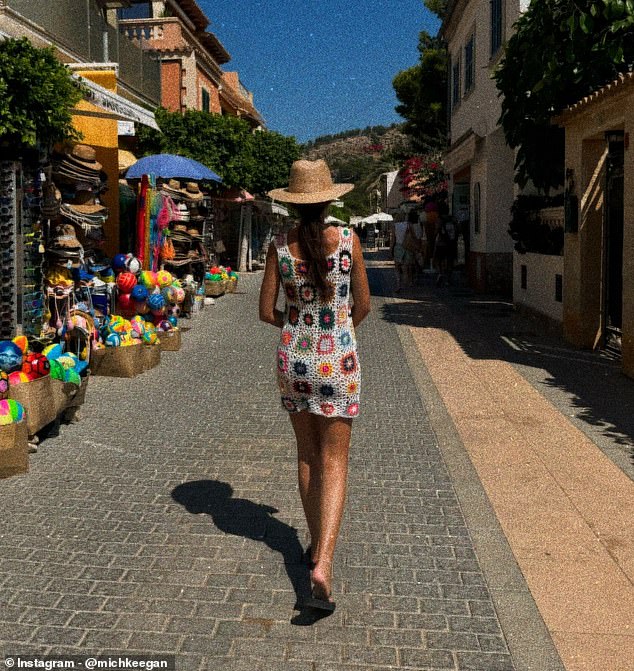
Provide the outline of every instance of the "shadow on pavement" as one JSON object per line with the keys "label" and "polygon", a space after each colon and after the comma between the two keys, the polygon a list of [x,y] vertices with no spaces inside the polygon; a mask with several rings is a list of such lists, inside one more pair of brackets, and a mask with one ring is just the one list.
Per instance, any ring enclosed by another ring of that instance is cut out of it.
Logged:
{"label": "shadow on pavement", "polygon": [[274,517],[278,510],[272,507],[256,503],[247,499],[233,498],[233,489],[229,483],[213,480],[199,480],[182,483],[173,489],[172,498],[193,514],[206,514],[210,516],[215,526],[225,533],[263,542],[271,549],[282,554],[285,568],[299,603],[310,591],[309,567],[301,562],[303,551],[296,529]]}
{"label": "shadow on pavement", "polygon": [[[634,414],[626,409],[634,407],[634,381],[622,374],[618,357],[602,351],[593,352],[574,349],[559,336],[548,331],[546,324],[519,314],[509,299],[475,294],[463,285],[439,288],[434,287],[435,275],[420,277],[417,286],[397,294],[393,292],[394,272],[384,253],[366,254],[371,291],[374,296],[393,296],[400,301],[382,305],[382,318],[387,322],[402,325],[446,330],[454,337],[467,356],[473,359],[494,359],[534,369],[533,373],[524,371],[526,377],[542,385],[562,390],[569,396],[576,418],[595,427],[605,439],[628,450],[630,461],[634,466]],[[628,472],[633,477],[634,468]]]}

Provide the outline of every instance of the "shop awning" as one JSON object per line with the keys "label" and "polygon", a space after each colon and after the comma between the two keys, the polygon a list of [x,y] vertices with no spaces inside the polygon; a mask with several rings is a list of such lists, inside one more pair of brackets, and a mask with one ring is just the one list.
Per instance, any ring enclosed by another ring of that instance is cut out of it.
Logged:
{"label": "shop awning", "polygon": [[[110,118],[118,120],[131,121],[145,125],[156,130],[161,130],[156,122],[154,113],[134,103],[82,76],[75,74],[74,77],[86,88],[85,100],[104,111]],[[104,113],[96,113],[89,110],[75,108],[73,114],[92,116],[98,116]]]}

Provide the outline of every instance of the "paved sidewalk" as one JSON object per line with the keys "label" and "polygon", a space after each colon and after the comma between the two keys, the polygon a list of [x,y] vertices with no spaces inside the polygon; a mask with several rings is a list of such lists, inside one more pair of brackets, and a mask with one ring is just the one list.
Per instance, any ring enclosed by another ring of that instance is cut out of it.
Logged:
{"label": "paved sidewalk", "polygon": [[[634,537],[630,529],[634,510],[631,452],[632,434],[628,429],[627,399],[634,393],[634,384],[619,373],[617,363],[604,355],[576,352],[555,338],[540,333],[539,325],[518,317],[502,300],[469,295],[465,290],[437,290],[428,282],[384,306],[384,317],[404,330],[414,342],[428,376],[427,388],[437,390],[440,402],[451,415],[451,424],[467,451],[566,668],[570,671],[634,671]],[[497,571],[489,571],[490,538],[488,526],[471,514],[459,487],[458,492],[478,555],[492,587]],[[511,647],[512,641],[504,616],[510,596],[494,589],[493,596]],[[386,266],[382,272],[387,278],[391,272]]]}
{"label": "paved sidewalk", "polygon": [[[296,483],[295,454],[290,424],[278,404],[273,375],[275,330],[255,321],[260,274],[240,279],[246,293],[226,296],[192,323],[180,353],[164,353],[161,366],[133,380],[92,379],[81,423],[63,428],[59,437],[45,442],[31,459],[31,474],[0,482],[0,653],[96,654],[105,652],[176,653],[179,668],[227,671],[344,671],[393,668],[480,671],[559,671],[560,667],[533,611],[517,613],[537,638],[512,642],[518,652],[538,643],[545,655],[534,662],[510,653],[452,481],[442,456],[397,327],[381,317],[386,298],[373,299],[373,313],[359,332],[364,381],[362,415],[354,426],[349,501],[335,568],[337,613],[309,628],[290,625],[296,592],[306,589],[307,574],[299,562],[305,529]],[[461,486],[481,492],[478,481],[466,479]],[[374,288],[380,293],[380,274],[371,269]]]}

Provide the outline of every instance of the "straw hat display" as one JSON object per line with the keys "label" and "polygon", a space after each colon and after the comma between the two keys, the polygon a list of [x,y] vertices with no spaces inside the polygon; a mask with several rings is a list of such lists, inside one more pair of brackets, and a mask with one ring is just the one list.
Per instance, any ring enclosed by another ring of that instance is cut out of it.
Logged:
{"label": "straw hat display", "polygon": [[164,192],[169,195],[180,199],[184,199],[192,201],[198,201],[203,199],[203,195],[197,183],[193,182],[188,182],[184,188],[181,188],[181,183],[177,180],[171,179],[161,187]]}
{"label": "straw hat display", "polygon": [[268,194],[272,199],[293,204],[314,204],[336,200],[353,189],[355,184],[344,183],[338,184],[334,183],[328,166],[324,160],[320,159],[315,161],[303,160],[295,161],[291,167],[288,187],[272,190]]}
{"label": "straw hat display", "polygon": [[200,190],[199,185],[195,182],[188,182],[184,190],[184,196],[188,199],[194,201],[198,201],[203,199],[203,194]]}
{"label": "straw hat display", "polygon": [[102,165],[97,162],[95,149],[87,145],[77,144],[70,151],[57,158],[54,163],[53,171],[56,176],[66,181],[84,182],[91,186],[98,185],[101,183],[101,177]]}
{"label": "straw hat display", "polygon": [[83,247],[81,243],[78,239],[73,225],[69,223],[57,225],[51,236],[51,239],[47,247],[47,251],[51,256],[53,262],[63,265],[70,265],[78,268],[83,257]]}

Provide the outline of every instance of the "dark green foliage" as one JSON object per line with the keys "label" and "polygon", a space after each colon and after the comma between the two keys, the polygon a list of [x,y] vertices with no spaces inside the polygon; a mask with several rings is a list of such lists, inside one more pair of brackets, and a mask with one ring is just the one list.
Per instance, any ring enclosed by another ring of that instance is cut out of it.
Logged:
{"label": "dark green foliage", "polygon": [[516,163],[518,184],[525,185],[529,179],[540,189],[546,192],[561,185],[564,177],[564,155],[563,132],[551,124],[551,117],[634,66],[634,0],[603,0],[596,2],[585,0],[535,0],[516,24],[517,31],[509,41],[502,61],[495,74],[498,88],[503,95],[501,121],[508,144],[518,150]]}
{"label": "dark green foliage", "polygon": [[418,151],[426,152],[442,146],[446,143],[447,61],[447,53],[440,39],[422,31],[420,35],[419,44],[420,59],[418,64],[397,74],[392,83],[400,103],[395,109],[406,120],[404,131],[412,137]]}
{"label": "dark green foliage", "polygon": [[559,207],[563,205],[563,194],[552,198],[541,196],[519,196],[511,208],[512,218],[509,229],[509,234],[515,242],[515,249],[521,253],[531,252],[540,254],[559,255],[563,254],[564,236],[563,227],[551,228],[540,219],[539,210],[543,208],[554,207]]}
{"label": "dark green foliage", "polygon": [[432,12],[437,15],[440,19],[444,19],[449,4],[449,0],[424,0],[424,5]]}
{"label": "dark green foliage", "polygon": [[260,131],[253,133],[245,121],[233,116],[212,114],[202,111],[188,110],[183,114],[170,112],[160,108],[156,113],[157,122],[162,132],[143,127],[139,133],[139,146],[143,154],[172,153],[190,157],[202,163],[220,175],[227,186],[238,186],[258,195],[287,183],[290,166],[299,156],[299,146],[295,140],[270,131]]}
{"label": "dark green foliage", "polygon": [[68,139],[79,139],[79,135],[72,125],[71,110],[82,97],[82,88],[72,77],[70,70],[55,57],[53,49],[35,48],[27,39],[8,39],[0,42],[0,142],[26,147],[35,147],[39,142],[43,147]]}

